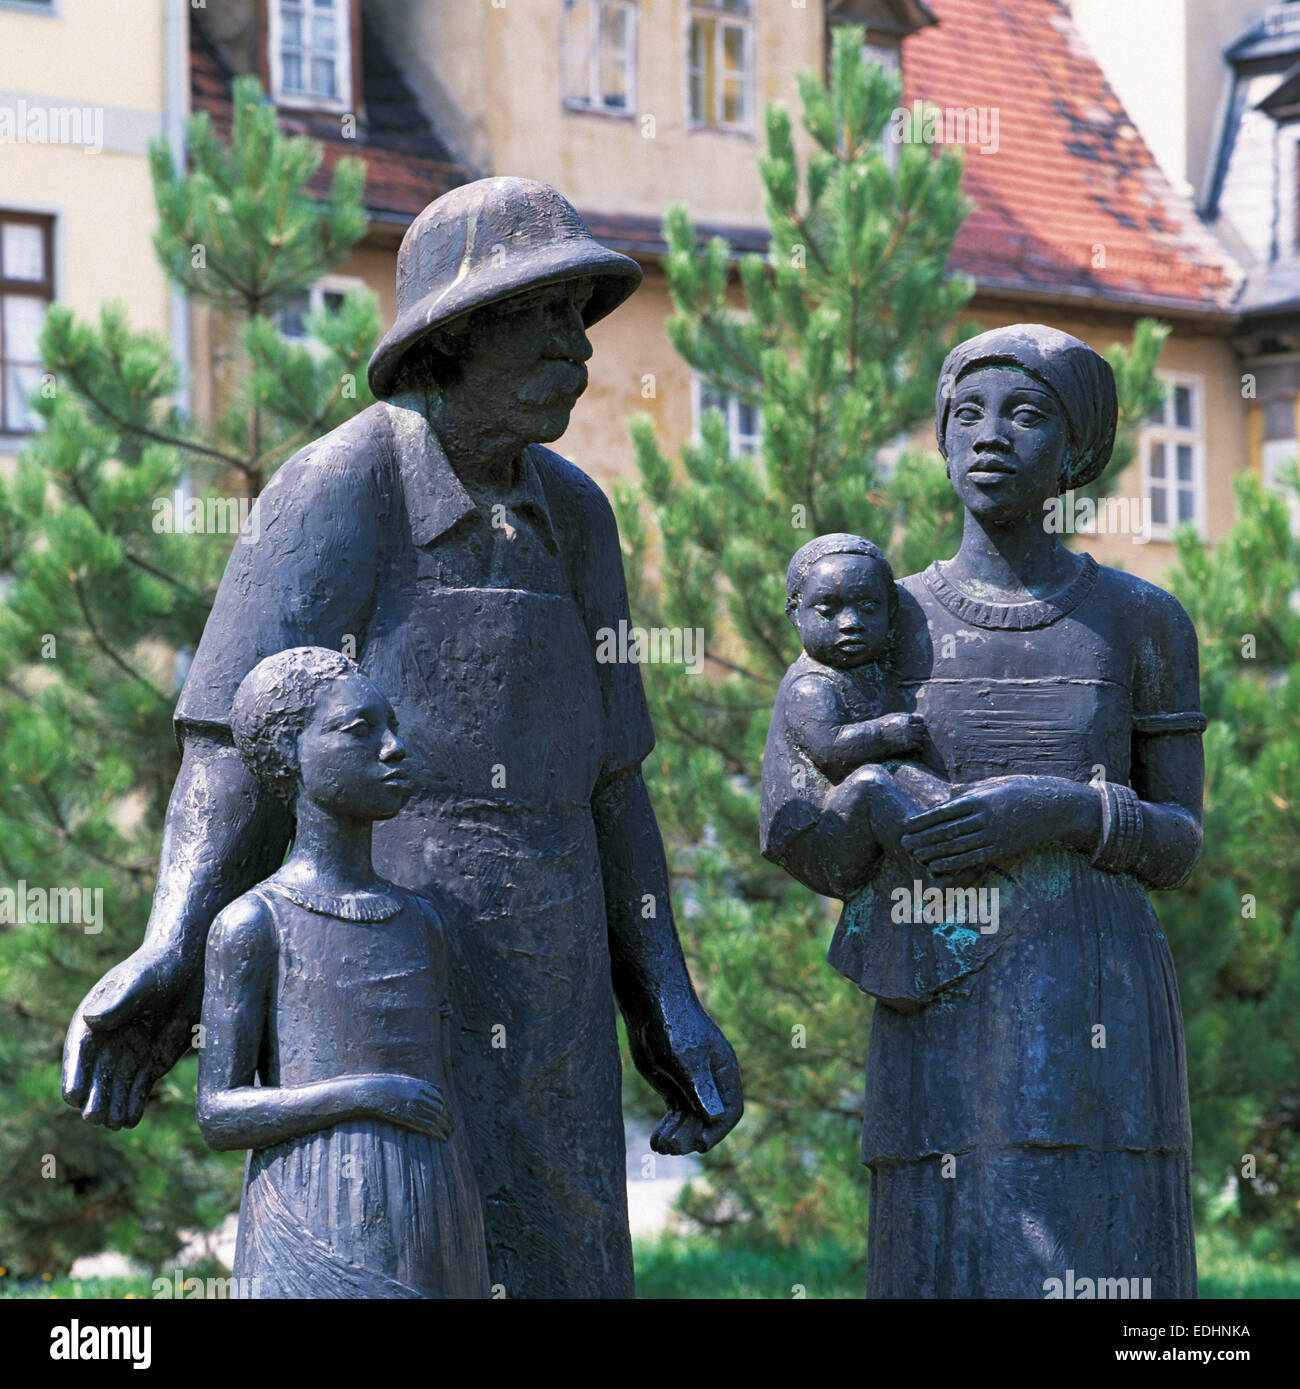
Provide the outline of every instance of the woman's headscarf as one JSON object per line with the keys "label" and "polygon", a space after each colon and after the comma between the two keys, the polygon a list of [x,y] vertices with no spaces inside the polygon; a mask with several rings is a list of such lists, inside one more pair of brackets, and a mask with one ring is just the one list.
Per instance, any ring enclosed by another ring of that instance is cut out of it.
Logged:
{"label": "woman's headscarf", "polygon": [[1017,324],[985,332],[958,345],[945,358],[936,396],[936,430],[940,451],[947,458],[944,439],[950,406],[959,379],[969,371],[983,367],[1012,366],[1024,371],[1050,390],[1059,401],[1067,424],[1069,457],[1064,467],[1060,490],[1084,486],[1098,478],[1111,458],[1117,421],[1117,397],[1113,371],[1107,360],[1085,343],[1057,329],[1038,324]]}

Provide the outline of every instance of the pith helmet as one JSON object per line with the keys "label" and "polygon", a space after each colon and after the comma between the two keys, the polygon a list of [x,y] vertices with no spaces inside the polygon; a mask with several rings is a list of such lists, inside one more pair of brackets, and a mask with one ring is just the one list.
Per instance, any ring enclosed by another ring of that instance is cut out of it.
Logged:
{"label": "pith helmet", "polygon": [[551,186],[525,178],[497,177],[472,182],[451,190],[425,208],[408,229],[397,256],[397,318],[369,361],[368,380],[373,394],[381,400],[392,393],[401,359],[424,335],[471,310],[541,286],[579,278],[591,278],[595,285],[582,317],[588,326],[608,314],[635,290],[643,274],[634,260],[600,246],[574,207]]}

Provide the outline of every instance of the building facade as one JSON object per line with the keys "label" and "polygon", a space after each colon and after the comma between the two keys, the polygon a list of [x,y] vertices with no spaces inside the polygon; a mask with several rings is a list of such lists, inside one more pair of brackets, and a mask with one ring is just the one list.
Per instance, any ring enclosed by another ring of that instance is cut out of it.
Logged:
{"label": "building facade", "polygon": [[[980,325],[1044,319],[1101,347],[1130,342],[1138,318],[1157,316],[1172,329],[1160,362],[1171,393],[1115,492],[1146,525],[1081,538],[1101,559],[1156,579],[1170,563],[1172,528],[1189,522],[1213,542],[1232,521],[1232,478],[1279,458],[1278,434],[1294,439],[1295,392],[1283,382],[1286,346],[1258,310],[1259,265],[1277,265],[1260,229],[1265,207],[1296,203],[1296,160],[1267,198],[1196,99],[1212,66],[1228,88],[1260,75],[1257,47],[1225,59],[1216,49],[1223,35],[1249,33],[1257,12],[1232,0],[1211,25],[1188,0],[1156,0],[1173,38],[1144,69],[1131,58],[1144,21],[1122,0],[1022,0],[1013,8],[966,0],[442,0],[125,0],[110,19],[90,0],[0,0],[0,111],[27,95],[102,108],[106,135],[98,159],[76,147],[0,144],[0,245],[13,248],[0,267],[11,330],[0,346],[6,393],[17,401],[0,452],[22,440],[21,392],[32,381],[31,328],[51,295],[88,315],[105,299],[124,299],[136,325],[167,330],[190,371],[192,409],[214,410],[229,336],[210,316],[178,306],[151,254],[152,207],[144,145],[160,133],[176,139],[185,109],[208,110],[219,131],[228,129],[232,77],[255,72],[287,128],[324,145],[323,181],[339,156],[360,155],[366,163],[367,238],[334,273],[280,316],[283,332],[302,334],[303,311],[363,282],[377,291],[385,321],[393,318],[396,246],[419,208],[457,182],[489,174],[520,174],[554,183],[576,204],[600,239],[641,262],[646,281],[625,307],[593,329],[597,368],[559,448],[605,485],[635,471],[626,420],[646,411],[670,450],[693,434],[706,407],[723,409],[736,451],[758,447],[759,412],[696,379],[667,342],[662,220],[669,203],[685,202],[702,238],[721,233],[737,251],[766,250],[759,161],[766,103],[798,105],[796,73],[824,66],[832,25],[864,24],[869,57],[902,72],[905,109],[927,102],[940,113],[940,138],[965,147],[965,190],[977,206],[956,241],[950,266],[973,276],[978,289],[967,316]],[[1265,113],[1235,97],[1225,105],[1261,130],[1293,129],[1288,87]],[[1141,70],[1167,84],[1174,116],[1142,93]],[[1267,59],[1283,79],[1288,63],[1272,46]],[[1222,175],[1197,174],[1211,150]]]}

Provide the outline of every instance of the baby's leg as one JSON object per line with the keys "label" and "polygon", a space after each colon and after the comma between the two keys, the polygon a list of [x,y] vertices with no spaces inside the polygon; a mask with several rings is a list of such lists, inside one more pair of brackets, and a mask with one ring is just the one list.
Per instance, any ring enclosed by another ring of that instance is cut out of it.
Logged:
{"label": "baby's leg", "polygon": [[897,766],[892,775],[897,785],[909,793],[925,808],[931,808],[950,799],[959,788],[918,763],[906,762]]}
{"label": "baby's leg", "polygon": [[828,794],[818,826],[812,832],[821,834],[835,865],[849,870],[853,877],[860,879],[866,866],[867,877],[873,871],[882,851],[887,851],[917,875],[924,876],[921,866],[901,845],[903,826],[908,819],[937,801],[922,800],[907,789],[884,767],[876,764],[863,764]]}

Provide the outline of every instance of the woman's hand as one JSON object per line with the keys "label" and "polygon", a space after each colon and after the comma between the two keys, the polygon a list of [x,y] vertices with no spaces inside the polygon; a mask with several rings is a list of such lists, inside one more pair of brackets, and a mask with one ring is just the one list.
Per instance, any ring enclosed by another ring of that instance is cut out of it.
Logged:
{"label": "woman's hand", "polygon": [[1009,858],[1051,842],[1060,842],[1089,853],[1097,846],[1101,828],[1100,800],[1095,787],[1058,777],[1021,775],[993,778],[973,784],[948,801],[909,818],[903,826],[902,846],[938,877],[989,868],[995,861]]}

